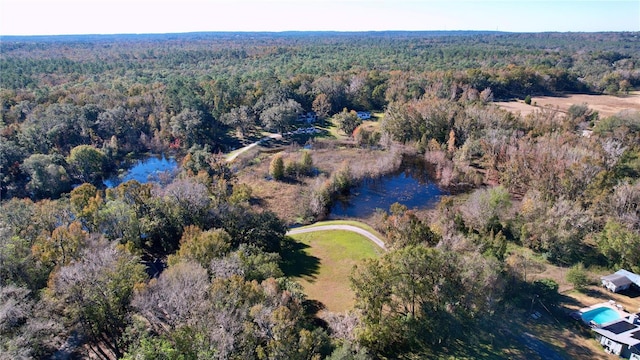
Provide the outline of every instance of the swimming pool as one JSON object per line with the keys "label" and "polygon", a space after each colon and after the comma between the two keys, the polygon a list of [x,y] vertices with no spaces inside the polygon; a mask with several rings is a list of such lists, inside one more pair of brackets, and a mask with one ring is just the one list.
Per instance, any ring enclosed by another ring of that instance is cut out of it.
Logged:
{"label": "swimming pool", "polygon": [[584,322],[589,323],[592,321],[598,325],[601,325],[621,318],[620,314],[616,311],[608,307],[600,307],[593,309],[586,312],[581,315]]}

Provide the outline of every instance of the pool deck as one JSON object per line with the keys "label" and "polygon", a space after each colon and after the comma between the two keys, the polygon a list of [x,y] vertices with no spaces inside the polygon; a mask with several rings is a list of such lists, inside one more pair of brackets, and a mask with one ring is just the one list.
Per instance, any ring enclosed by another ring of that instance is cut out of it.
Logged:
{"label": "pool deck", "polygon": [[[621,318],[626,318],[632,315],[624,310],[624,308],[622,305],[618,304],[613,300],[608,300],[610,301],[592,305],[588,307],[582,308],[577,313],[581,316],[585,313],[591,310],[604,307],[611,309],[615,311],[619,314]],[[600,327],[608,323],[604,323],[602,324],[598,324]],[[613,320],[618,321],[619,319]],[[590,325],[592,324],[587,324]]]}

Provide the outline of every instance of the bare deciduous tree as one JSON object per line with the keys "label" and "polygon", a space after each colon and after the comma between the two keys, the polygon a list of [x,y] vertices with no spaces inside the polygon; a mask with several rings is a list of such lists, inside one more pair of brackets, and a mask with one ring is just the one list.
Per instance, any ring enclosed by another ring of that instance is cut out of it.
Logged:
{"label": "bare deciduous tree", "polygon": [[140,314],[146,318],[156,331],[161,332],[175,330],[178,326],[193,325],[200,321],[205,311],[205,304],[210,283],[206,269],[194,262],[180,262],[171,266],[161,274],[159,278],[152,280],[145,289],[136,294],[132,301],[132,305]]}
{"label": "bare deciduous tree", "polygon": [[52,297],[58,304],[62,312],[70,323],[85,337],[94,354],[100,358],[109,359],[114,356],[121,357],[125,349],[122,336],[124,330],[129,322],[129,307],[135,286],[143,281],[146,277],[144,270],[137,257],[118,247],[114,244],[98,241],[85,251],[82,258],[66,266],[61,267],[58,272],[54,274],[51,280],[51,287]]}
{"label": "bare deciduous tree", "polygon": [[640,182],[636,181],[634,184],[628,183],[621,183],[614,188],[613,194],[609,197],[609,201],[608,205],[609,215],[623,222],[628,226],[636,230],[640,230]]}
{"label": "bare deciduous tree", "polygon": [[46,301],[37,302],[31,297],[31,293],[28,289],[10,285],[4,287],[0,286],[0,360],[16,359],[47,358],[63,343],[62,337],[65,333],[62,322],[57,319],[55,313],[52,313]]}

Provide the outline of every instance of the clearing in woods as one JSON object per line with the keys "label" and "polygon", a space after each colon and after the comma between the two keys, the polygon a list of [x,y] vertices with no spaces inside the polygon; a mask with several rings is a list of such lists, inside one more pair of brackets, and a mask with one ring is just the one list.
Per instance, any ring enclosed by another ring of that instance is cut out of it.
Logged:
{"label": "clearing in woods", "polygon": [[573,94],[567,94],[560,96],[540,96],[532,97],[531,105],[527,105],[522,101],[496,102],[495,104],[504,109],[515,113],[520,112],[523,117],[542,107],[550,106],[554,108],[558,107],[560,111],[566,112],[571,105],[586,103],[592,109],[598,112],[601,118],[608,117],[626,109],[640,111],[640,92],[635,91],[623,96],[601,95]]}
{"label": "clearing in woods", "polygon": [[354,265],[358,264],[364,259],[378,257],[383,251],[370,240],[359,234],[350,231],[340,230],[329,230],[291,235],[300,245],[297,251],[292,252],[284,259],[286,263],[285,268],[286,275],[291,276],[301,284],[309,299],[316,300],[322,303],[327,311],[342,312],[353,308],[355,301],[354,294],[349,285],[349,276]]}

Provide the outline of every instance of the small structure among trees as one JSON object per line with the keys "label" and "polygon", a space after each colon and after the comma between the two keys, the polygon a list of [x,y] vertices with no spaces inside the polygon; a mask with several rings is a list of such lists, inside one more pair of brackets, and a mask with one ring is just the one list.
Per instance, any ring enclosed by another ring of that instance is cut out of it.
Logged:
{"label": "small structure among trees", "polygon": [[368,111],[359,111],[358,110],[357,115],[360,120],[367,120],[371,118],[371,113]]}
{"label": "small structure among trees", "polygon": [[297,121],[300,122],[305,122],[309,124],[315,123],[318,119],[318,117],[315,112],[311,111],[312,112],[303,113],[298,115]]}

